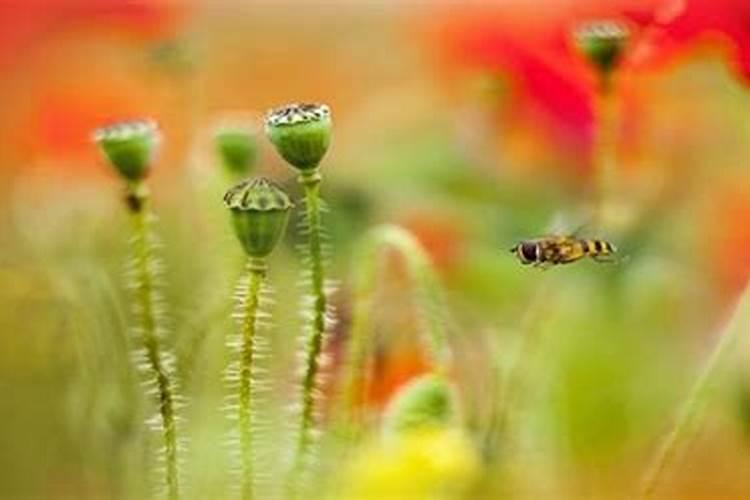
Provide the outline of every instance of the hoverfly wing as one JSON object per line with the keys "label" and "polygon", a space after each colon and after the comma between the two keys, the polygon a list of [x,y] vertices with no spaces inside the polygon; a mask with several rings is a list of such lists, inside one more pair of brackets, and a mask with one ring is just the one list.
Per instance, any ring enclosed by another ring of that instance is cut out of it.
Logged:
{"label": "hoverfly wing", "polygon": [[554,214],[547,227],[544,234],[551,235],[563,235],[575,238],[579,237],[583,231],[591,227],[591,223],[590,218],[574,214],[566,213],[561,210]]}

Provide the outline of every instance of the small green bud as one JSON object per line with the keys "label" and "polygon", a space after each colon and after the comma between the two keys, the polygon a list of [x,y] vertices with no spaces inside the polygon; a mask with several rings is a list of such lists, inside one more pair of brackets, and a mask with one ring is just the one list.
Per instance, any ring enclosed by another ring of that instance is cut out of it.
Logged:
{"label": "small green bud", "polygon": [[111,165],[117,170],[120,175],[129,181],[133,182],[142,180],[147,175],[155,155],[160,138],[158,126],[153,120],[137,120],[118,123],[96,129],[94,133],[93,138]]}
{"label": "small green bud", "polygon": [[330,109],[326,104],[305,104],[295,103],[276,108],[267,113],[265,121],[265,130],[268,137],[282,157],[294,167],[302,171],[315,170],[329,148],[332,124]]}
{"label": "small green bud", "polygon": [[456,398],[452,387],[443,377],[432,374],[428,374],[419,377],[409,383],[395,394],[386,408],[383,426],[386,431],[398,434],[408,431],[425,428],[440,427],[447,427],[453,424],[456,419],[457,410]]}
{"label": "small green bud", "polygon": [[223,165],[227,172],[234,176],[248,176],[253,169],[258,155],[258,150],[255,136],[249,129],[236,126],[223,126],[217,130],[214,137],[217,152],[221,160]]}
{"label": "small green bud", "polygon": [[290,209],[294,206],[287,194],[272,182],[264,178],[246,180],[229,189],[224,197],[225,204],[231,210],[233,227],[248,256],[258,258],[267,257],[274,249],[286,228],[289,218]]}
{"label": "small green bud", "polygon": [[616,67],[621,59],[630,35],[629,29],[624,23],[612,20],[604,20],[587,23],[581,26],[575,31],[575,38],[578,49],[594,67],[604,75],[609,75]]}

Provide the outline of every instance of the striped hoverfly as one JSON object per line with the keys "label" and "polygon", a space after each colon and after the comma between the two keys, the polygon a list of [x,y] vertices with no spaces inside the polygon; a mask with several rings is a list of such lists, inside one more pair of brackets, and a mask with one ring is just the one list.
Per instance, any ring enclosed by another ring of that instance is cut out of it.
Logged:
{"label": "striped hoverfly", "polygon": [[612,243],[602,239],[586,239],[571,235],[552,235],[544,237],[522,241],[511,247],[510,252],[515,254],[522,264],[537,267],[546,268],[551,266],[572,263],[587,257],[595,261],[614,263],[619,261],[616,255],[617,249]]}

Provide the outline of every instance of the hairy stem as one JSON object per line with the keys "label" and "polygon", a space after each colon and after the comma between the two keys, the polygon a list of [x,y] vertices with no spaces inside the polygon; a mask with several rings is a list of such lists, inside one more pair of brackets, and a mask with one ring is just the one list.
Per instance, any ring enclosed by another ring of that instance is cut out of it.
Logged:
{"label": "hairy stem", "polygon": [[353,420],[358,396],[366,387],[357,382],[367,379],[368,368],[367,357],[373,331],[370,315],[372,309],[378,273],[378,257],[382,250],[390,248],[396,251],[402,256],[417,292],[416,296],[417,304],[421,312],[429,346],[428,350],[435,372],[446,372],[450,358],[443,312],[444,308],[440,294],[440,287],[430,260],[419,243],[408,231],[396,226],[385,225],[373,229],[365,238],[355,255],[354,297],[348,354],[342,381],[342,401],[346,418]]}
{"label": "hairy stem", "polygon": [[266,264],[264,260],[251,258],[248,263],[247,270],[248,293],[240,307],[244,306],[241,329],[240,377],[238,418],[241,453],[241,465],[242,499],[249,500],[253,498],[252,435],[252,425],[251,418],[254,405],[252,399],[252,379],[254,362],[259,303],[261,286],[266,274]]}
{"label": "hairy stem", "polygon": [[654,498],[655,493],[664,475],[674,463],[681,450],[699,429],[706,406],[715,388],[715,380],[725,365],[739,336],[750,328],[750,286],[748,286],[739,300],[732,316],[720,335],[719,340],[691,389],[674,424],[663,440],[641,483],[640,499]]}
{"label": "hairy stem", "polygon": [[307,242],[310,261],[311,283],[311,292],[313,299],[313,311],[309,335],[306,340],[305,351],[305,369],[302,388],[302,405],[296,455],[297,466],[298,470],[311,445],[315,411],[315,394],[317,387],[320,369],[320,361],[326,324],[327,299],[324,288],[325,281],[322,245],[321,202],[319,193],[321,178],[320,173],[316,170],[311,172],[305,172],[299,178],[304,187],[307,228],[309,232]]}
{"label": "hairy stem", "polygon": [[153,215],[150,211],[147,192],[142,184],[137,184],[131,187],[126,199],[132,220],[134,239],[134,297],[141,342],[144,348],[148,371],[153,378],[157,394],[161,433],[164,445],[166,472],[165,480],[168,498],[174,500],[179,499],[178,460],[178,453],[175,406],[175,389],[159,334],[163,329],[157,307],[157,297],[156,282],[157,266],[155,254],[155,246],[149,227]]}

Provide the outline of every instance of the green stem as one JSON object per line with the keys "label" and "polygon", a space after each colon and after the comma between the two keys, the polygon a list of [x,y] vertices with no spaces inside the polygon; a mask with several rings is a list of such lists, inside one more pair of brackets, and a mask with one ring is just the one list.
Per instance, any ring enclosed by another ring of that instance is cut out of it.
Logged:
{"label": "green stem", "polygon": [[252,379],[254,363],[258,313],[261,286],[265,278],[267,267],[264,259],[256,258],[250,258],[247,267],[247,277],[248,283],[247,296],[242,299],[244,307],[241,330],[240,380],[239,395],[239,432],[241,452],[242,480],[242,499],[251,500],[253,496],[252,438],[252,424],[251,420],[253,408],[252,393]]}
{"label": "green stem", "polygon": [[504,448],[508,449],[512,446],[510,429],[512,421],[511,416],[514,410],[518,406],[520,397],[524,394],[527,388],[527,382],[524,371],[532,362],[542,342],[541,333],[543,322],[549,318],[551,310],[555,308],[556,296],[559,288],[552,275],[546,275],[541,281],[519,319],[517,333],[519,339],[516,352],[504,370],[498,364],[498,355],[493,352],[493,361],[496,367],[496,373],[500,379],[499,397],[493,406],[484,444],[485,454],[488,459],[494,459],[494,454],[501,444],[501,440],[505,439]]}
{"label": "green stem", "polygon": [[170,500],[177,500],[179,496],[177,432],[176,424],[174,383],[168,369],[165,365],[164,352],[159,335],[162,328],[157,310],[156,269],[155,247],[149,228],[150,221],[153,216],[149,207],[146,187],[139,183],[130,187],[127,197],[127,203],[131,214],[134,234],[135,270],[135,284],[134,297],[140,330],[141,341],[145,350],[148,368],[155,381],[165,454],[167,495]]}
{"label": "green stem", "polygon": [[718,342],[691,389],[673,426],[664,439],[642,482],[639,498],[643,500],[653,498],[657,488],[664,474],[673,464],[678,457],[680,450],[699,430],[704,412],[710,398],[715,388],[715,380],[731,354],[739,336],[750,328],[750,287],[748,285],[740,298],[733,314],[723,331]]}
{"label": "green stem", "polygon": [[321,210],[319,193],[321,178],[318,169],[302,173],[298,181],[304,185],[306,213],[306,220],[308,227],[308,249],[310,261],[311,281],[311,291],[313,298],[313,313],[310,332],[306,341],[305,352],[305,370],[302,389],[302,407],[296,457],[297,467],[301,466],[303,459],[308,452],[312,441],[312,433],[314,425],[315,396],[320,370],[320,361],[326,324],[325,316],[327,307],[327,300],[324,288],[325,277],[323,264]]}
{"label": "green stem", "polygon": [[360,398],[366,389],[365,383],[371,367],[367,365],[367,353],[371,341],[370,336],[372,332],[370,315],[374,300],[377,272],[376,259],[379,247],[370,243],[368,238],[355,255],[354,261],[356,266],[354,270],[353,287],[352,319],[347,357],[343,368],[341,400],[344,422],[351,423],[359,420],[356,410]]}
{"label": "green stem", "polygon": [[396,226],[385,225],[373,229],[364,239],[355,256],[354,297],[348,354],[342,381],[343,404],[346,417],[350,421],[356,419],[355,410],[358,396],[366,387],[357,383],[361,380],[367,380],[367,355],[373,331],[370,314],[373,304],[378,272],[378,256],[382,250],[389,248],[396,250],[403,258],[408,272],[414,281],[417,292],[417,306],[423,313],[424,326],[429,344],[429,351],[434,371],[440,373],[446,373],[451,358],[443,314],[444,307],[440,293],[440,286],[431,262],[421,245],[408,231]]}
{"label": "green stem", "polygon": [[617,172],[616,151],[618,123],[617,101],[611,82],[602,84],[598,94],[596,113],[597,123],[597,134],[594,153],[595,183],[596,187],[595,225],[599,227],[605,226],[609,216],[609,206],[617,181]]}

